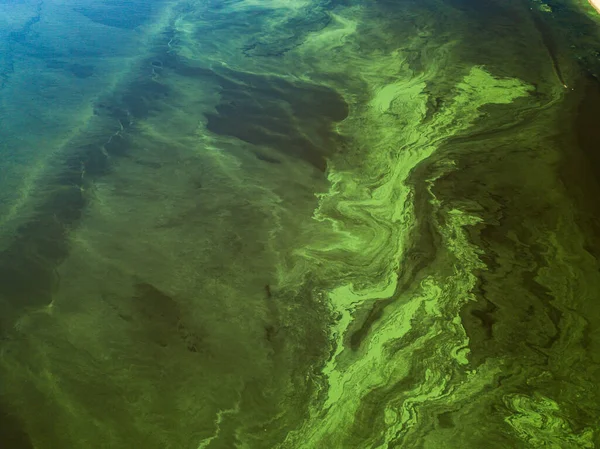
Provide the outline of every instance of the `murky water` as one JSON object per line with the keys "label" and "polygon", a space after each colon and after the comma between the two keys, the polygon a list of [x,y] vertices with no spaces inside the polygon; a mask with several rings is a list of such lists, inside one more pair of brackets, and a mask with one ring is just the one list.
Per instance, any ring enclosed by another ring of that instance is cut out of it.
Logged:
{"label": "murky water", "polygon": [[600,218],[598,174],[600,170],[600,15],[584,0],[536,1],[193,0],[113,1],[51,1],[0,2],[0,446],[10,448],[209,448],[416,448],[600,448],[600,306]]}

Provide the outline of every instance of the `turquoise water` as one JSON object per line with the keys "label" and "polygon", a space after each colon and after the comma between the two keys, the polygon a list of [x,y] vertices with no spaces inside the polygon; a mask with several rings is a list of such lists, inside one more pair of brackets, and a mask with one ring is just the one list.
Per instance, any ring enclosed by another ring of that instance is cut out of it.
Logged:
{"label": "turquoise water", "polygon": [[585,0],[497,1],[230,0],[99,1],[0,1],[0,448],[195,448],[315,448],[600,448],[598,383],[600,379],[600,211],[599,207],[600,17]]}
{"label": "turquoise water", "polygon": [[146,57],[150,43],[161,30],[161,21],[168,5],[157,2],[149,6],[147,2],[72,2],[2,2],[0,30],[2,95],[1,145],[2,159],[2,199],[0,203],[2,220],[2,241],[6,242],[15,231],[15,227],[32,214],[37,201],[42,201],[44,185],[61,171],[64,160],[77,152],[82,140],[93,141],[96,133],[106,133],[111,125],[94,111],[95,105],[103,96],[111,95],[140,70],[141,60]]}

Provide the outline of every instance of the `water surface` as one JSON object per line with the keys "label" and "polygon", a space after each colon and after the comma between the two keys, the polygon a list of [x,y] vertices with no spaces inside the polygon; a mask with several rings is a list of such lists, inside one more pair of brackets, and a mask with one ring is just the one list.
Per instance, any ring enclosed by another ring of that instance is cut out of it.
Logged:
{"label": "water surface", "polygon": [[420,1],[302,0],[26,1],[0,3],[0,444],[12,449],[49,448],[303,448],[600,448],[600,357],[600,210],[599,205],[600,17],[587,1],[426,0]]}

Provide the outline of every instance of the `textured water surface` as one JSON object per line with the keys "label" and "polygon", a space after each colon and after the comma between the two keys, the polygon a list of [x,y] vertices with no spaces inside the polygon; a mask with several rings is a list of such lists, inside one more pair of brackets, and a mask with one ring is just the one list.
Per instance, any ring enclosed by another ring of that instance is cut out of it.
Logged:
{"label": "textured water surface", "polygon": [[600,77],[600,16],[587,0],[152,0],[25,0],[0,2],[0,447],[13,449],[100,448],[189,449],[356,449],[600,448]]}

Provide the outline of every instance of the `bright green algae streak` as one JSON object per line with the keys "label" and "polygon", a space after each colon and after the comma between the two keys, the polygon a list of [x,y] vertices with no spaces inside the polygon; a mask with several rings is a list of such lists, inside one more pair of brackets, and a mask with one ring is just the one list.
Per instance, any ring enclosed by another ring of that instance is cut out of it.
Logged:
{"label": "bright green algae streak", "polygon": [[[15,448],[278,448],[282,449],[359,448],[600,448],[600,309],[596,304],[600,290],[597,170],[600,162],[587,152],[600,137],[585,118],[600,108],[600,90],[591,74],[600,74],[592,53],[600,41],[600,24],[582,4],[542,5],[538,2],[266,1],[164,2],[144,27],[144,50],[86,105],[94,112],[61,142],[60,151],[44,153],[28,173],[3,222],[0,303],[0,446]],[[107,24],[100,9],[85,10],[86,21],[122,29],[121,18]],[[2,89],[17,89],[7,76]]]}

